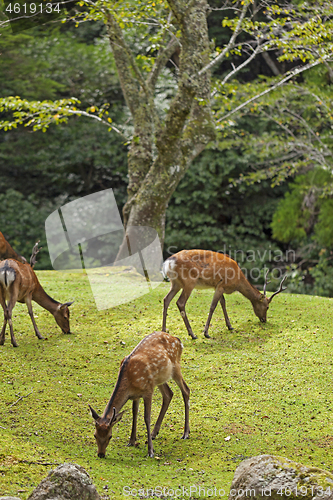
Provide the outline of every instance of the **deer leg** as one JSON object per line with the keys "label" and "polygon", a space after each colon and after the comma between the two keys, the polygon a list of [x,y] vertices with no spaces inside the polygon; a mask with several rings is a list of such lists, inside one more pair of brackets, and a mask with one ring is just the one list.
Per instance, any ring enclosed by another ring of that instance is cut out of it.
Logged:
{"label": "deer leg", "polygon": [[35,321],[32,308],[31,299],[30,297],[26,297],[25,301],[27,306],[30,317],[35,331],[36,336],[40,339],[44,339],[44,338],[39,331],[39,330]]}
{"label": "deer leg", "polygon": [[184,322],[187,329],[188,333],[192,338],[193,339],[197,339],[197,337],[193,332],[186,314],[185,307],[187,301],[190,295],[192,290],[189,293],[185,291],[185,289],[184,288],[177,302],[177,305]]}
{"label": "deer leg", "polygon": [[7,321],[7,320],[5,316],[2,329],[0,335],[0,345],[4,345],[5,341],[5,336]]}
{"label": "deer leg", "polygon": [[208,331],[211,319],[216,307],[218,302],[220,299],[221,291],[220,293],[217,289],[215,292],[211,303],[209,312],[208,316],[204,330],[204,335],[206,338],[210,338]]}
{"label": "deer leg", "polygon": [[158,386],[163,398],[162,406],[157,420],[152,433],[152,439],[155,439],[158,434],[163,420],[170,403],[173,396],[173,392],[166,382],[163,384]]}
{"label": "deer leg", "polygon": [[0,345],[3,345],[5,341],[5,329],[6,331],[7,320],[5,316],[4,317],[4,321],[2,329],[0,335]]}
{"label": "deer leg", "polygon": [[9,326],[10,328],[11,342],[13,346],[14,347],[18,347],[18,345],[15,339],[14,333],[13,332],[13,328],[11,314],[8,320]]}
{"label": "deer leg", "polygon": [[165,296],[164,301],[163,318],[162,331],[166,332],[166,326],[167,310],[171,301],[181,288],[179,284],[174,281],[173,281],[171,285],[171,288],[167,295]]}
{"label": "deer leg", "polygon": [[139,406],[139,399],[135,399],[137,400],[133,400],[132,409],[132,418],[133,416],[132,425],[132,429],[130,439],[128,445],[129,446],[135,446],[137,430],[137,418]]}
{"label": "deer leg", "polygon": [[18,347],[18,345],[15,339],[14,332],[13,333],[12,315],[12,311],[15,305],[16,301],[14,302],[10,301],[7,308],[7,318],[9,325],[10,328],[11,342],[13,346],[14,347]]}
{"label": "deer leg", "polygon": [[[10,298],[7,306],[4,310],[5,318],[8,321],[10,329],[11,341],[13,347],[18,347],[18,345],[15,339],[14,333],[13,331],[12,316],[12,312],[16,303],[18,296],[18,292],[13,287],[13,285],[11,285],[10,290]],[[2,304],[4,301],[4,299],[2,299]]]}
{"label": "deer leg", "polygon": [[153,445],[150,427],[151,417],[152,394],[150,394],[144,397],[144,418],[146,426],[147,432],[148,452],[148,456],[152,458],[154,457],[154,454]]}
{"label": "deer leg", "polygon": [[233,328],[231,324],[227,313],[225,299],[223,293],[221,297],[220,296],[220,301],[224,315],[225,319],[226,325],[227,326],[229,330],[233,330]]}
{"label": "deer leg", "polygon": [[185,407],[185,419],[184,432],[182,438],[183,439],[188,439],[189,437],[190,432],[189,419],[189,402],[190,390],[183,378],[181,372],[180,366],[178,365],[174,370],[173,378],[179,387],[182,393],[183,398]]}
{"label": "deer leg", "polygon": [[0,335],[0,345],[3,345],[5,341],[5,333],[7,322],[7,307],[5,301],[1,295],[1,288],[0,290],[0,303],[3,309],[4,313],[4,321],[2,329]]}

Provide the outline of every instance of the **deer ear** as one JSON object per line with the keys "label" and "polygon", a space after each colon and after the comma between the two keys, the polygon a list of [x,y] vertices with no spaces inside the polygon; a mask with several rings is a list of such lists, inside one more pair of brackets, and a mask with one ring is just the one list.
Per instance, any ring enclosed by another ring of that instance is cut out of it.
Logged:
{"label": "deer ear", "polygon": [[124,413],[124,411],[120,413],[116,414],[116,409],[114,406],[113,411],[113,413],[110,422],[110,426],[111,424],[113,425],[121,420],[122,417]]}
{"label": "deer ear", "polygon": [[62,310],[66,308],[67,307],[68,307],[74,303],[74,301],[70,302],[67,302],[61,305],[60,308]]}
{"label": "deer ear", "polygon": [[122,417],[125,412],[125,410],[123,411],[122,412],[115,415],[115,420],[112,422],[115,423],[119,422],[122,418]]}
{"label": "deer ear", "polygon": [[96,411],[89,405],[89,406],[91,413],[92,417],[96,420],[98,420],[100,418]]}

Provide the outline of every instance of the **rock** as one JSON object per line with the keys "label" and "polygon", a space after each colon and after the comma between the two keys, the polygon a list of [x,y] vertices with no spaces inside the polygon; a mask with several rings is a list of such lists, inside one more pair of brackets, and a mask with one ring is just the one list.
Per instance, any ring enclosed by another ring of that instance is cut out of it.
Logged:
{"label": "rock", "polygon": [[21,500],[21,499],[17,497],[7,496],[2,496],[1,495],[0,500]]}
{"label": "rock", "polygon": [[260,455],[242,461],[237,468],[232,482],[228,500],[243,500],[251,498],[251,500],[285,500],[295,498],[306,500],[324,500],[333,499],[333,475],[327,471],[314,467],[308,467],[283,457],[268,455]]}
{"label": "rock", "polygon": [[28,498],[28,500],[101,500],[99,495],[88,474],[80,465],[65,463],[52,470],[51,470],[47,477],[43,480],[41,482]]}

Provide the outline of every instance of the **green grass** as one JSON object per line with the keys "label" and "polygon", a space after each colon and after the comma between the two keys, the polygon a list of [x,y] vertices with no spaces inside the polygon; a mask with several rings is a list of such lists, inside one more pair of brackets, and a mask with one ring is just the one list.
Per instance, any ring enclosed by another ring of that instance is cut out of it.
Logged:
{"label": "green grass", "polygon": [[[98,459],[93,435],[94,425],[88,409],[88,402],[100,413],[104,409],[115,384],[120,362],[143,337],[161,327],[163,298],[170,287],[165,283],[150,293],[130,303],[103,311],[97,312],[86,275],[44,271],[37,274],[46,291],[59,301],[76,300],[71,309],[71,335],[63,335],[50,314],[35,304],[36,321],[47,340],[40,341],[36,338],[25,306],[17,304],[14,311],[14,328],[19,348],[13,349],[7,332],[5,345],[0,348],[0,495],[15,495],[25,500],[51,468],[62,462],[75,462],[86,468],[101,494],[108,494],[112,499],[130,498],[123,494],[123,488],[186,487],[223,488],[228,492],[236,466],[246,457],[267,453],[285,456],[293,460],[329,470],[333,470],[332,389],[333,332],[332,328],[333,300],[327,298],[281,294],[275,298],[268,312],[268,322],[264,325],[254,316],[250,302],[237,293],[226,297],[228,313],[235,330],[231,333],[226,329],[221,308],[216,310],[210,330],[213,339],[205,339],[202,333],[213,291],[194,291],[188,303],[187,312],[198,340],[193,341],[188,336],[174,299],[170,306],[167,325],[170,332],[181,338],[184,345],[182,361],[183,375],[191,390],[190,426],[192,435],[188,441],[181,440],[184,421],[184,408],[180,392],[174,382],[170,382],[174,395],[158,437],[154,442],[155,459],[147,458],[146,432],[143,420],[143,404],[140,405],[137,448],[127,448],[131,424],[131,407],[129,402],[122,422],[115,427],[105,460]],[[157,390],[153,406],[153,422],[158,415],[161,399]]]}

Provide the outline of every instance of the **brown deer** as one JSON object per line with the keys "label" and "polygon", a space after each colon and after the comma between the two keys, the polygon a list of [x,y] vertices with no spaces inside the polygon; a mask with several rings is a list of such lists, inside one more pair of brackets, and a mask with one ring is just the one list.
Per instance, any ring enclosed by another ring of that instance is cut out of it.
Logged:
{"label": "brown deer", "polygon": [[8,242],[5,238],[1,232],[0,233],[0,260],[10,259],[14,259],[20,262],[25,263],[27,262],[25,258],[22,256],[16,253]]}
{"label": "brown deer", "polygon": [[215,292],[211,304],[207,321],[204,330],[205,337],[210,338],[208,331],[211,319],[218,302],[221,304],[226,324],[229,330],[233,329],[227,314],[224,293],[229,294],[238,291],[251,301],[255,313],[261,322],[266,322],[267,311],[274,296],[286,289],[282,285],[287,276],[282,279],[279,289],[269,297],[266,297],[267,273],[265,279],[263,294],[250,284],[236,262],[227,255],[210,251],[193,249],[181,251],[170,257],[164,262],[162,272],[164,276],[168,276],[171,282],[171,289],[164,299],[163,321],[162,330],[166,331],[167,310],[172,299],[182,289],[177,305],[189,334],[193,339],[197,338],[193,332],[186,314],[185,306],[194,288],[214,288]]}
{"label": "brown deer", "polygon": [[[118,413],[128,400],[132,400],[132,414],[133,418],[131,435],[128,445],[134,447],[136,440],[137,418],[140,397],[144,402],[144,418],[147,430],[148,444],[148,455],[153,458],[154,454],[152,440],[158,435],[160,427],[173,395],[172,391],[167,383],[169,379],[173,378],[181,390],[185,406],[185,425],[182,439],[187,439],[190,433],[189,422],[189,397],[190,391],[183,378],[181,372],[180,360],[183,347],[179,339],[163,332],[154,332],[143,339],[128,356],[124,358],[121,364],[116,384],[110,399],[101,417],[89,404],[90,411],[95,421],[95,437],[98,448],[98,457],[105,458],[106,449],[112,436],[112,428],[121,419],[124,412]],[[162,406],[152,434],[150,428],[152,398],[155,386],[158,386],[163,398]]]}
{"label": "brown deer", "polygon": [[0,336],[0,345],[3,345],[5,341],[5,333],[7,322],[9,323],[11,338],[11,342],[14,347],[18,346],[14,337],[12,321],[12,312],[16,302],[26,303],[31,320],[36,334],[39,339],[43,338],[37,327],[33,314],[31,301],[34,301],[54,315],[55,320],[64,333],[70,333],[69,318],[70,315],[68,307],[74,302],[69,302],[62,304],[50,297],[41,286],[33,269],[38,251],[39,251],[37,242],[30,260],[30,265],[27,263],[23,264],[13,259],[7,259],[0,262],[0,303],[4,312],[4,321]]}

